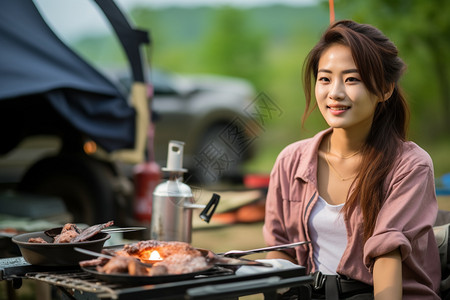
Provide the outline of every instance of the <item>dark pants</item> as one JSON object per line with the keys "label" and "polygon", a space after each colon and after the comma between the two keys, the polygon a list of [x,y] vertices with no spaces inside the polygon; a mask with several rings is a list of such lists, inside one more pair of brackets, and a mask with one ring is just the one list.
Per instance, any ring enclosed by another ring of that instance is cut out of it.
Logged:
{"label": "dark pants", "polygon": [[314,282],[311,288],[312,299],[341,300],[372,300],[374,299],[372,286],[361,282],[338,275],[325,275],[319,272],[313,274],[314,278]]}
{"label": "dark pants", "polygon": [[[339,298],[339,300],[373,300],[374,298],[374,297],[373,293],[362,293],[364,294],[359,294],[352,296],[343,298]],[[320,295],[321,298],[316,298],[314,294],[311,299],[313,300],[326,299],[325,296]]]}

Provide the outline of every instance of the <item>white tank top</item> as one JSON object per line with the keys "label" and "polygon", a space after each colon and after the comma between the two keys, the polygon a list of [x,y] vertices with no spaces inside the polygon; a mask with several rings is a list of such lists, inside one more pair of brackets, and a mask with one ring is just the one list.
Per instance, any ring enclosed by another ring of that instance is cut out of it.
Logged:
{"label": "white tank top", "polygon": [[308,221],[309,231],[313,248],[313,257],[316,268],[324,274],[336,274],[336,270],[343,253],[347,244],[347,233],[344,221],[344,216],[340,212],[344,204],[334,205],[328,204],[323,198],[319,196],[319,200],[313,208],[310,217]]}

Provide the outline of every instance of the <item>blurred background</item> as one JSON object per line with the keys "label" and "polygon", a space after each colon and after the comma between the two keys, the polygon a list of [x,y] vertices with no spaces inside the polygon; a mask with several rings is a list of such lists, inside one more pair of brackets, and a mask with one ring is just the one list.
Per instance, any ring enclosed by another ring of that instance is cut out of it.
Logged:
{"label": "blurred background", "polygon": [[[313,114],[302,129],[301,121],[304,105],[301,78],[302,63],[306,55],[329,23],[329,12],[328,1],[178,1],[117,1],[128,12],[136,26],[151,31],[152,44],[147,53],[148,64],[153,68],[179,74],[217,74],[247,79],[255,88],[255,98],[262,93],[278,106],[278,111],[265,119],[262,129],[255,140],[257,152],[253,158],[245,164],[245,173],[268,173],[279,151],[287,144],[312,135],[325,126],[319,114]],[[356,21],[375,25],[396,43],[409,68],[402,81],[411,106],[410,138],[428,151],[434,160],[437,178],[450,170],[450,162],[447,158],[450,147],[450,53],[448,49],[450,42],[450,3],[441,1],[399,0],[395,1],[381,0],[353,1],[335,0],[336,19],[352,19]],[[119,69],[124,67],[125,61],[119,47],[114,46],[115,40],[99,28],[88,25],[89,15],[85,9],[84,28],[68,28],[76,22],[66,22],[66,28],[56,28],[68,43],[90,62],[103,68]],[[63,13],[71,14],[70,1],[64,1],[64,7],[57,9],[60,18],[67,20]]]}
{"label": "blurred background", "polygon": [[[154,127],[148,130],[152,145],[146,156],[147,161],[155,160],[159,166],[141,165],[103,158],[91,138],[77,128],[71,133],[61,129],[62,139],[51,145],[46,137],[40,136],[29,144],[23,142],[13,151],[0,156],[0,183],[2,189],[19,187],[20,191],[61,197],[76,221],[96,223],[112,219],[127,219],[141,191],[146,198],[144,210],[148,210],[152,199],[146,175],[166,165],[168,140],[180,140],[185,142],[183,166],[190,171],[184,179],[200,188],[214,184],[231,183],[231,189],[242,186],[256,188],[267,186],[267,177],[279,152],[290,143],[313,135],[327,126],[317,109],[307,120],[303,128],[301,123],[304,107],[304,97],[301,79],[303,60],[330,22],[330,6],[327,0],[258,0],[246,1],[224,0],[116,0],[117,4],[135,27],[149,32],[150,42],[141,53],[145,66],[144,74],[149,85],[147,95]],[[438,180],[450,170],[450,162],[447,158],[450,146],[450,54],[447,50],[450,43],[450,3],[433,0],[373,0],[361,1],[335,0],[334,7],[335,19],[351,19],[376,26],[395,42],[408,68],[401,82],[408,97],[411,109],[410,138],[426,150],[434,161],[435,175]],[[35,0],[34,3],[47,24],[66,45],[112,82],[126,100],[130,92],[133,80],[127,57],[109,22],[94,1],[66,0]],[[45,119],[52,128],[62,126],[55,122],[59,117],[46,117],[38,105],[23,118],[20,104],[16,104],[14,113],[4,109],[6,142],[16,142],[16,134],[7,129],[9,122],[18,128],[30,119],[31,135],[43,133],[34,127]],[[154,174],[153,183],[166,174]],[[85,175],[97,173],[96,178],[87,179]],[[98,102],[92,101],[86,104],[96,106]],[[8,194],[3,201],[11,203]],[[103,119],[90,116],[93,121]],[[254,181],[248,186],[246,179]],[[117,215],[125,211],[124,218]],[[67,72],[76,72],[70,67]]]}
{"label": "blurred background", "polygon": [[[246,174],[262,174],[262,182],[255,182],[249,188],[262,188],[259,192],[239,193],[223,192],[222,213],[250,203],[257,204],[248,210],[241,211],[241,222],[255,225],[237,225],[231,233],[225,229],[195,231],[193,238],[193,244],[219,252],[236,248],[247,249],[264,245],[260,233],[264,212],[264,188],[267,184],[266,178],[279,152],[289,143],[312,136],[318,131],[327,127],[318,111],[313,112],[302,128],[301,121],[304,108],[304,97],[301,79],[303,60],[330,22],[329,1],[314,0],[115,0],[136,27],[150,32],[151,43],[143,53],[148,69],[146,75],[151,87],[149,94],[152,103],[152,118],[155,123],[154,139],[155,158],[161,166],[165,166],[168,139],[178,139],[186,142],[186,168],[195,167],[195,155],[200,159],[198,151],[208,147],[210,141],[223,132],[223,127],[246,131],[247,136],[239,142],[240,148],[226,155],[239,159],[239,168],[235,170],[226,166],[230,177],[237,176],[229,189],[239,188]],[[408,68],[401,82],[409,100],[411,111],[409,138],[417,143],[430,154],[434,162],[436,179],[450,172],[450,66],[450,2],[433,0],[368,0],[362,1],[334,0],[335,19],[351,19],[378,27],[396,44]],[[92,0],[34,0],[36,6],[55,33],[73,50],[100,71],[127,94],[130,88],[130,71],[125,53],[107,21]],[[98,193],[100,183],[120,189],[122,198],[106,194],[103,201],[92,195],[79,207],[69,206],[75,202],[61,193],[79,191],[82,185],[75,185],[71,191],[64,185],[60,194],[73,216],[69,220],[91,224],[109,220],[113,213],[107,214],[105,209],[114,203],[119,213],[126,212],[125,220],[117,223],[127,225],[136,221],[136,216],[124,209],[137,195],[128,181],[115,184],[101,182],[92,189]],[[41,138],[29,147],[23,156],[5,155],[0,158],[0,189],[14,187],[29,166],[25,162],[40,155],[35,146],[49,147]],[[62,185],[61,172],[51,178],[60,180],[34,189],[40,193]],[[128,179],[133,179],[133,165],[126,165]],[[200,183],[212,183],[217,177],[202,177]],[[89,168],[80,170],[77,179],[94,170]],[[2,195],[3,203],[13,203],[9,195]],[[43,202],[55,207],[53,199],[43,198]],[[233,214],[231,221],[224,220],[224,224],[236,222],[237,214]],[[12,224],[10,219],[3,219],[4,227]],[[203,230],[206,226],[197,224],[194,219],[194,226]],[[138,221],[149,222],[148,215]],[[23,165],[21,170],[16,169],[17,164]],[[38,173],[31,182],[41,177]],[[197,175],[206,174],[203,169]]]}
{"label": "blurred background", "polygon": [[[199,0],[116,0],[117,4],[135,27],[149,32],[150,44],[141,52],[146,65],[144,73],[149,85],[148,96],[154,128],[147,133],[154,136],[154,153],[147,153],[147,159],[154,157],[161,167],[166,165],[168,140],[185,141],[184,166],[193,172],[188,175],[190,182],[200,185],[215,183],[228,179],[233,184],[242,184],[248,174],[263,174],[262,182],[255,185],[264,185],[277,155],[287,144],[313,135],[327,126],[317,110],[301,125],[304,103],[301,76],[303,61],[331,20],[329,1],[313,0],[260,0],[246,1],[218,0],[213,1]],[[433,0],[428,1],[412,0],[372,0],[362,1],[335,0],[334,9],[336,19],[351,19],[376,26],[395,42],[408,68],[401,82],[410,102],[411,109],[410,138],[429,152],[434,161],[436,179],[449,172],[450,162],[447,158],[450,147],[450,54],[447,50],[450,43],[450,3]],[[92,1],[67,0],[63,1],[38,0],[34,2],[42,16],[59,38],[80,56],[113,82],[124,95],[129,95],[132,82],[128,61],[117,37],[97,5]],[[57,180],[68,170],[54,160],[51,173],[45,164],[24,177],[29,181],[24,183],[23,174],[50,149],[41,138],[20,155],[8,153],[0,159],[0,181],[11,186],[18,183],[28,192],[47,192],[62,183],[43,179],[43,172]],[[71,136],[63,132],[64,138],[61,148],[74,147],[84,155],[96,152],[95,143],[75,144]],[[105,185],[118,185],[126,197],[136,197],[129,180]],[[119,169],[132,181],[137,172],[133,164],[122,164]],[[93,207],[68,207],[75,212],[75,219],[85,216]],[[62,196],[66,205],[74,202],[63,198],[74,194],[65,187],[54,196]],[[106,214],[80,220],[86,222],[105,221],[111,217]],[[109,196],[94,208],[109,207],[111,202]],[[98,196],[93,196],[85,202],[101,202]],[[76,171],[82,176],[91,172],[87,169]],[[212,160],[213,150],[222,155]],[[5,111],[6,116],[17,119],[13,114]],[[223,144],[212,144],[219,137]],[[119,206],[122,200],[114,199]],[[59,151],[55,145],[53,154]]]}

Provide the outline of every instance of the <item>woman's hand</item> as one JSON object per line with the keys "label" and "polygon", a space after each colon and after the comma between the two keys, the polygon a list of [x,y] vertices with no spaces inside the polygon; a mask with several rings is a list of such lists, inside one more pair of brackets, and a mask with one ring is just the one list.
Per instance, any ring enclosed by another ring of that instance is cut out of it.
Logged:
{"label": "woman's hand", "polygon": [[377,258],[374,264],[373,272],[374,294],[376,300],[381,300],[402,299],[402,262],[399,248],[393,251]]}

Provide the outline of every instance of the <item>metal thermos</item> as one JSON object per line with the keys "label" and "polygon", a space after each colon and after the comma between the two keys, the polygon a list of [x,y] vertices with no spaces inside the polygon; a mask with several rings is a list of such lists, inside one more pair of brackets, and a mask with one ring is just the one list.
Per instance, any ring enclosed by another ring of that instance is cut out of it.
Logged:
{"label": "metal thermos", "polygon": [[207,205],[203,205],[195,204],[191,188],[187,184],[183,183],[183,173],[188,172],[182,166],[184,142],[176,141],[169,141],[167,167],[161,169],[170,173],[169,180],[158,185],[154,190],[153,197],[151,227],[151,239],[165,241],[180,241],[190,243],[192,235],[192,215],[193,209],[199,208],[204,209],[199,216],[208,223],[217,206],[220,198],[216,193]]}

